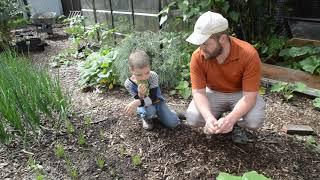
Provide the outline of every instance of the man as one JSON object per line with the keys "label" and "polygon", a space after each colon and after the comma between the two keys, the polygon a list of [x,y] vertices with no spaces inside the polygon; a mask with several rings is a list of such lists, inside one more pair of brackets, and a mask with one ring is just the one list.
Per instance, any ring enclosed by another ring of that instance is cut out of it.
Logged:
{"label": "man", "polygon": [[[193,99],[188,108],[186,115],[187,120],[190,125],[198,127],[204,127],[205,133],[212,134],[224,134],[233,131],[232,138],[235,143],[246,143],[248,139],[242,128],[246,128],[254,130],[262,126],[265,119],[265,102],[258,93],[259,89],[261,74],[261,62],[258,54],[254,47],[248,43],[233,37],[228,36],[228,21],[220,14],[208,11],[200,16],[194,27],[194,32],[185,40],[200,47],[193,52],[190,65],[190,73]],[[221,117],[222,114],[231,111],[225,117]]]}

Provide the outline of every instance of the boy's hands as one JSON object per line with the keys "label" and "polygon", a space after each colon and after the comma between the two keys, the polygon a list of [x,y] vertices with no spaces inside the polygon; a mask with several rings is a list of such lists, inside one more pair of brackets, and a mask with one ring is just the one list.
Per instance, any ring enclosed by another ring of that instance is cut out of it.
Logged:
{"label": "boy's hands", "polygon": [[147,84],[139,84],[138,87],[138,95],[140,98],[144,98],[146,95],[148,89]]}
{"label": "boy's hands", "polygon": [[125,112],[129,115],[135,114],[133,113],[136,111],[137,107],[141,105],[141,103],[139,99],[137,99],[133,101],[128,104],[125,108]]}

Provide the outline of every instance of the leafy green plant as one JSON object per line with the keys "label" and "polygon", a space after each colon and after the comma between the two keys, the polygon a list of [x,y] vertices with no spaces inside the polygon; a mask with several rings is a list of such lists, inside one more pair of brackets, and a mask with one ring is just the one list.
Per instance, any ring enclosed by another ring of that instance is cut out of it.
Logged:
{"label": "leafy green plant", "polygon": [[[74,17],[66,19],[65,22],[69,22],[69,27],[64,31],[70,35],[74,46],[78,49],[82,47],[83,48],[84,46],[85,50],[90,52],[90,49],[94,50],[94,47],[106,46],[110,47],[114,45],[114,35],[115,29],[110,29],[102,28],[105,26],[102,24],[96,24],[88,26],[85,26],[84,20],[85,22],[86,17],[82,16],[74,16]],[[82,53],[81,52],[80,57],[88,57],[86,56],[90,54]]]}
{"label": "leafy green plant", "polygon": [[186,27],[192,27],[198,16],[203,13],[207,11],[212,10],[216,12],[220,12],[231,20],[235,22],[238,22],[240,14],[237,12],[232,10],[228,1],[224,0],[204,0],[200,2],[195,0],[175,0],[167,5],[159,14],[162,15],[160,22],[160,25],[164,24],[170,17],[170,11],[172,10],[176,10],[178,9],[180,13],[176,15],[175,19],[176,18],[178,22],[175,22],[175,24],[183,24],[179,21],[181,21],[187,25]]}
{"label": "leafy green plant", "polygon": [[319,108],[320,108],[320,98],[318,97],[314,99],[313,102],[314,107]]}
{"label": "leafy green plant", "polygon": [[85,61],[85,62],[81,63],[79,67],[80,73],[80,78],[79,83],[82,87],[87,86],[95,87],[101,89],[112,89],[117,83],[117,77],[113,71],[112,66],[113,62],[117,56],[117,52],[109,50],[108,54],[102,55],[100,54],[102,53],[96,53],[96,52],[89,55]]}
{"label": "leafy green plant", "polygon": [[293,47],[281,50],[279,54],[279,56],[284,58],[284,63],[281,63],[285,66],[296,69],[300,69],[307,72],[312,73],[310,74],[320,75],[320,47],[303,46],[301,47]]}
{"label": "leafy green plant", "polygon": [[65,157],[65,153],[63,145],[59,144],[58,143],[55,147],[55,154],[58,158],[62,158]]}
{"label": "leafy green plant", "polygon": [[263,175],[259,174],[255,171],[249,171],[251,172],[244,173],[243,176],[234,176],[230,174],[222,172],[220,172],[217,178],[217,180],[271,180],[271,179],[266,177]]}
{"label": "leafy green plant", "polygon": [[175,89],[178,90],[179,94],[185,99],[188,99],[191,95],[191,89],[188,81],[180,81],[178,85]]}
{"label": "leafy green plant", "polygon": [[278,55],[285,45],[287,40],[287,38],[279,36],[274,36],[270,37],[270,39],[267,39],[265,43],[261,41],[253,45],[259,51],[262,58],[266,61],[267,61],[272,58],[273,59],[275,59]]}
{"label": "leafy green plant", "polygon": [[10,24],[10,19],[13,19],[17,17],[21,17],[22,13],[26,11],[26,8],[22,1],[18,0],[1,0],[0,3],[0,47],[3,48],[7,48],[9,44],[11,41],[10,30],[12,23]]}
{"label": "leafy green plant", "polygon": [[66,116],[69,105],[69,99],[63,95],[58,78],[53,79],[46,71],[34,68],[27,59],[18,56],[12,52],[7,52],[0,54],[0,109],[0,141],[4,142],[8,139],[10,135],[15,134],[20,135],[25,137],[28,134],[35,134],[40,127],[42,117],[49,117],[51,121],[46,121],[48,126],[51,122],[53,126],[58,127],[62,121],[66,119]]}
{"label": "leafy green plant", "polygon": [[105,159],[101,157],[97,157],[96,162],[97,166],[101,169],[103,169],[105,165]]}
{"label": "leafy green plant", "polygon": [[141,157],[138,155],[134,155],[133,157],[132,155],[131,161],[132,159],[132,164],[135,166],[141,166],[142,164]]}
{"label": "leafy green plant", "polygon": [[72,64],[72,61],[70,60],[74,59],[71,54],[71,52],[69,49],[65,51],[60,53],[57,55],[56,55],[51,58],[50,66],[54,68],[57,68],[61,66],[62,65],[66,65],[68,66]]}
{"label": "leafy green plant", "polygon": [[[202,14],[208,11],[218,12],[228,19],[231,33],[245,40],[254,44],[260,42],[267,45],[267,41],[275,34],[276,25],[275,14],[276,2],[271,0],[222,0],[205,0],[201,1],[193,0],[173,0],[158,14],[162,15],[160,22],[161,25],[168,21],[167,29],[174,31],[185,31],[190,32],[198,17]],[[172,21],[172,19],[176,19],[176,21]]]}
{"label": "leafy green plant", "polygon": [[72,39],[73,42],[77,48],[79,48],[81,41],[84,37],[85,31],[85,27],[84,20],[85,22],[85,17],[77,15],[78,16],[74,16],[65,20],[65,22],[69,23],[69,27],[66,28],[65,31],[68,35],[69,34]]}
{"label": "leafy green plant", "polygon": [[313,103],[314,107],[315,107],[319,109],[320,109],[320,91],[317,91],[317,93],[318,97],[316,97],[313,101]]}
{"label": "leafy green plant", "polygon": [[293,91],[302,92],[306,89],[306,85],[300,82],[294,83],[295,84],[283,82],[277,82],[279,83],[275,83],[271,88],[271,92],[277,92],[282,94],[283,98],[287,101],[289,101],[293,96]]}

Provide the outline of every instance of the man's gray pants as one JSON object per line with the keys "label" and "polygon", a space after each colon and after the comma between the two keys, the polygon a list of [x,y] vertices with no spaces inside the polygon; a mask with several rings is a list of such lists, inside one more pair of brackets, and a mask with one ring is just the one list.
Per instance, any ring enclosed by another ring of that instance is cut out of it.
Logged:
{"label": "man's gray pants", "polygon": [[[223,93],[219,92],[206,88],[206,92],[210,106],[211,111],[217,120],[220,118],[223,113],[227,112],[232,111],[236,104],[243,96],[243,92],[227,93]],[[262,97],[259,94],[257,97],[256,103],[252,109],[246,114],[242,118],[242,120],[237,122],[240,127],[247,128],[252,130],[257,129],[262,126],[265,119],[265,108],[266,104]],[[205,121],[199,111],[196,107],[193,100],[192,100],[187,110],[186,115],[186,119],[189,124],[196,127],[201,127],[205,126]]]}

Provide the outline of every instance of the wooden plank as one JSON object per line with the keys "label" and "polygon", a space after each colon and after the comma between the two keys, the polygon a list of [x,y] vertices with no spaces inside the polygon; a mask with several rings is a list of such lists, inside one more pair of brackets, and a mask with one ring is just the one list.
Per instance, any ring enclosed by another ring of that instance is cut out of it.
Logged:
{"label": "wooden plank", "polygon": [[278,66],[263,63],[262,66],[262,75],[263,77],[279,81],[288,82],[288,83],[301,82],[307,85],[308,87],[320,90],[320,76],[313,75],[297,70],[295,70]]}
{"label": "wooden plank", "polygon": [[320,46],[320,41],[318,40],[307,39],[299,38],[293,38],[289,40],[288,40],[287,44],[289,45],[298,46],[298,47],[302,46],[311,45],[316,46]]}
{"label": "wooden plank", "polygon": [[288,134],[292,134],[293,136],[293,134],[302,135],[312,135],[314,132],[312,128],[310,126],[306,125],[290,124],[283,126],[283,130]]}
{"label": "wooden plank", "polygon": [[[267,87],[269,87],[276,83],[280,82],[282,81],[279,81],[267,78],[262,78],[261,81],[262,86]],[[307,87],[306,88],[303,92],[299,92],[301,93],[315,97],[318,97],[319,96],[317,92],[318,90],[319,92],[319,90]]]}

